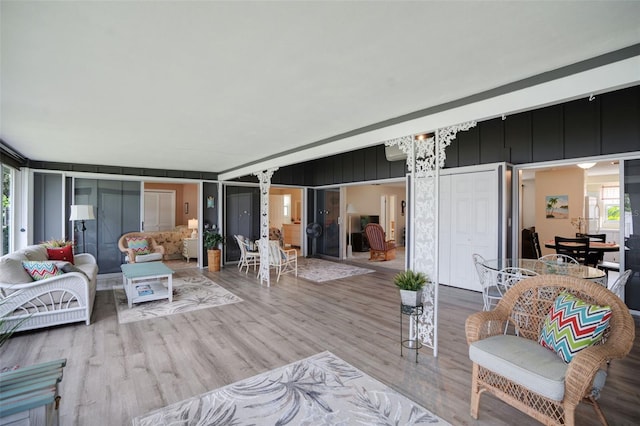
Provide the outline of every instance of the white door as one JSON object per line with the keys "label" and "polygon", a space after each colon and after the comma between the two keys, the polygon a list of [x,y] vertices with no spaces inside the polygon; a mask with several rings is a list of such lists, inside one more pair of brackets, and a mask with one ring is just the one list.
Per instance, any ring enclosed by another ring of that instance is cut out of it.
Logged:
{"label": "white door", "polygon": [[289,223],[291,222],[285,222],[284,207],[284,195],[269,195],[269,222],[271,227],[275,227],[282,230],[282,223]]}
{"label": "white door", "polygon": [[175,229],[175,191],[144,191],[144,231],[165,231]]}
{"label": "white door", "polygon": [[[496,258],[498,251],[499,219],[499,199],[498,172],[496,170],[441,176],[440,255],[440,283],[471,290],[482,291],[471,257],[473,253],[477,253],[488,259]],[[446,189],[448,195],[443,194]],[[449,282],[444,281],[445,276]]]}

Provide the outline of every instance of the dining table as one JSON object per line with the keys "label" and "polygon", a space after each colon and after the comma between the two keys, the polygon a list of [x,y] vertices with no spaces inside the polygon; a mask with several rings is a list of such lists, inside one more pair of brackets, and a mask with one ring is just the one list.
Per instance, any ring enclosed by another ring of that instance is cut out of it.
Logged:
{"label": "dining table", "polygon": [[[591,241],[589,243],[589,252],[615,252],[620,250],[619,244],[613,242]],[[554,249],[556,248],[554,240],[544,241],[544,246],[547,248]],[[575,243],[568,242],[564,242],[562,246],[570,246]]]}
{"label": "dining table", "polygon": [[508,267],[518,267],[532,271],[539,275],[546,274],[565,275],[593,281],[606,287],[607,285],[607,277],[606,272],[600,269],[586,265],[569,263],[560,263],[535,259],[515,258],[501,258],[485,260],[482,264],[486,267],[497,272]]}

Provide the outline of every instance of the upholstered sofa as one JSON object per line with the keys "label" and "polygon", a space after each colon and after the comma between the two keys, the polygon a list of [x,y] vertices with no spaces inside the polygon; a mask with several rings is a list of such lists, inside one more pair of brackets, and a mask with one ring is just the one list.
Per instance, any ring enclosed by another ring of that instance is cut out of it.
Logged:
{"label": "upholstered sofa", "polygon": [[128,256],[122,238],[128,236],[143,236],[151,238],[154,240],[157,246],[161,246],[164,251],[161,259],[156,260],[164,260],[181,259],[183,251],[183,239],[190,238],[192,231],[183,225],[178,225],[171,231],[157,231],[131,232],[124,234],[119,241],[119,246],[122,252],[123,247],[124,249],[123,253]]}
{"label": "upholstered sofa", "polygon": [[[12,328],[13,324],[21,323],[16,331],[28,330],[81,321],[89,326],[95,297],[98,268],[95,258],[90,254],[75,254],[71,262],[62,260],[49,260],[47,249],[44,245],[32,245],[0,257],[0,316],[4,322],[5,330]],[[23,265],[23,261],[32,262],[43,265],[49,271],[61,274],[35,281]]]}

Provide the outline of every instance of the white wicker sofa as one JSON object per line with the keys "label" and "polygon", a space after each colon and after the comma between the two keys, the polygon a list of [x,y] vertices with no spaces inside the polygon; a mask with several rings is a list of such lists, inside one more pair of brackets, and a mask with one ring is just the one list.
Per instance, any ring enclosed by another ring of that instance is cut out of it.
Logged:
{"label": "white wicker sofa", "polygon": [[95,297],[98,268],[95,258],[90,254],[75,254],[73,263],[58,261],[53,261],[64,274],[37,281],[33,280],[22,266],[22,261],[48,261],[47,250],[43,245],[32,245],[0,257],[0,316],[8,328],[21,321],[18,331],[22,331],[81,321],[89,326]]}

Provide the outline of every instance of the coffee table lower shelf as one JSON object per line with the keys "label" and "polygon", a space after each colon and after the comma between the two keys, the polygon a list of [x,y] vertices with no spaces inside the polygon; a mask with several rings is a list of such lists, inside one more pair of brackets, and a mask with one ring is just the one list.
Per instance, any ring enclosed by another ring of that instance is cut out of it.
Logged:
{"label": "coffee table lower shelf", "polygon": [[160,262],[151,262],[147,264],[126,264],[121,266],[123,273],[123,284],[127,297],[129,309],[134,303],[138,303],[163,299],[168,299],[170,304],[173,298],[172,277],[174,271],[168,268]]}

